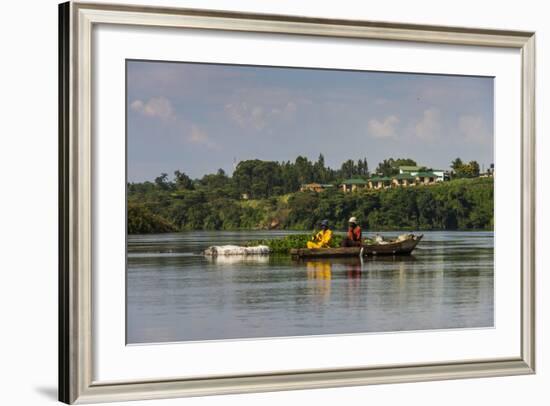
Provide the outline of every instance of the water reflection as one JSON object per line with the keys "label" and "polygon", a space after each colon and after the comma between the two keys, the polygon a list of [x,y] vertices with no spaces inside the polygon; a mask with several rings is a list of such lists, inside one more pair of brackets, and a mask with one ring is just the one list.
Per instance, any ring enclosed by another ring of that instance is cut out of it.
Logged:
{"label": "water reflection", "polygon": [[332,264],[328,261],[307,261],[306,266],[308,279],[311,283],[313,293],[326,301],[330,296],[332,273]]}
{"label": "water reflection", "polygon": [[208,245],[237,243],[256,237],[250,233],[212,233],[203,232],[155,236],[132,236],[129,241],[127,285],[127,334],[129,343],[264,337],[468,327],[485,327],[493,325],[493,233],[427,233],[412,257],[328,258],[297,261],[285,256],[221,256],[209,258],[199,255]]}

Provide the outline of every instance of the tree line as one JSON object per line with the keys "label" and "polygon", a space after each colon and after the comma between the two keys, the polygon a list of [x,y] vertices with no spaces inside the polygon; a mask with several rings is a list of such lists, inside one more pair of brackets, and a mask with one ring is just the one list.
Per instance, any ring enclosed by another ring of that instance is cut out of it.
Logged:
{"label": "tree line", "polygon": [[320,153],[318,160],[314,162],[303,156],[298,156],[294,162],[288,161],[278,162],[274,161],[252,160],[241,161],[236,167],[232,177],[227,176],[224,170],[220,169],[214,174],[208,174],[199,179],[193,180],[184,173],[178,170],[174,172],[174,178],[170,180],[168,174],[164,173],[154,179],[154,184],[147,182],[139,184],[134,183],[129,185],[130,191],[150,189],[154,187],[163,190],[184,190],[217,189],[234,197],[245,195],[253,199],[270,197],[294,192],[298,190],[302,184],[314,182],[324,184],[337,182],[346,178],[359,177],[367,178],[369,174],[368,162],[366,158],[355,160],[350,159],[342,163],[341,168],[336,170],[326,166],[324,156]]}
{"label": "tree line", "polygon": [[[356,161],[349,159],[342,163],[339,169],[333,169],[326,166],[324,156],[320,154],[317,161],[313,162],[302,156],[298,156],[294,162],[289,161],[279,162],[274,161],[250,160],[241,161],[236,168],[231,178],[221,168],[215,174],[206,174],[201,179],[192,179],[178,169],[171,180],[166,172],[155,178],[154,182],[133,183],[129,184],[129,192],[146,191],[155,188],[166,191],[218,189],[229,197],[236,198],[245,196],[252,199],[261,199],[296,192],[302,184],[312,183],[329,184],[335,184],[349,178],[361,178],[366,179],[371,175],[366,157]],[[388,158],[379,163],[374,174],[382,176],[393,176],[399,173],[399,166],[417,166],[417,162],[408,158]],[[480,175],[480,167],[476,161],[471,161],[467,164],[457,157],[451,164],[453,178],[472,178]],[[421,170],[428,171],[433,169],[422,166]]]}

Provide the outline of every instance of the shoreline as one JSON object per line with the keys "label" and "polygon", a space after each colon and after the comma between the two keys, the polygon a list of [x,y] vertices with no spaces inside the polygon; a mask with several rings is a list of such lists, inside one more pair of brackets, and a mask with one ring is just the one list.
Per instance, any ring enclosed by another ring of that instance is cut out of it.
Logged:
{"label": "shoreline", "polygon": [[[259,232],[270,233],[287,232],[307,234],[312,234],[316,229],[312,230],[298,229],[263,229],[260,228],[256,229],[227,229],[219,230],[197,229],[185,230],[166,232],[140,233],[127,233],[128,236],[147,235],[156,235],[181,234],[203,232],[213,233],[234,232]],[[396,228],[394,229],[362,230],[362,232],[370,234],[394,232],[494,232],[494,229],[439,229],[405,228]],[[336,229],[332,229],[333,232],[338,233],[346,233],[347,230]]]}

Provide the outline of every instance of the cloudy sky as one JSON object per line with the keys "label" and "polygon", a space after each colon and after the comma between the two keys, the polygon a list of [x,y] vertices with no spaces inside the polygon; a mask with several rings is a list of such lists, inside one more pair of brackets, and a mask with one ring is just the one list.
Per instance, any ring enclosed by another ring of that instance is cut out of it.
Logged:
{"label": "cloudy sky", "polygon": [[292,161],[300,154],[315,160],[323,152],[327,165],[337,169],[344,160],[366,157],[372,171],[382,159],[393,157],[411,158],[425,166],[446,169],[454,158],[461,157],[463,161],[475,160],[486,167],[493,162],[493,78],[286,68],[260,67],[229,65],[128,61],[127,66],[128,150],[128,178],[130,182],[152,180],[162,172],[172,175],[177,168],[195,179],[223,168],[230,175],[236,162],[248,159]]}

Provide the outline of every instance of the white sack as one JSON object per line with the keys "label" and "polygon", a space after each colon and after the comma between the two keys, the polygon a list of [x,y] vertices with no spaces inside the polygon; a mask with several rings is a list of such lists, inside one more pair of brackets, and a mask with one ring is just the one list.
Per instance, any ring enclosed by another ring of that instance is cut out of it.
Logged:
{"label": "white sack", "polygon": [[232,245],[224,245],[222,246],[212,246],[208,248],[204,251],[204,255],[211,256],[226,255],[224,256],[235,255],[266,255],[270,253],[269,247],[265,245],[260,245],[251,247],[247,247]]}

